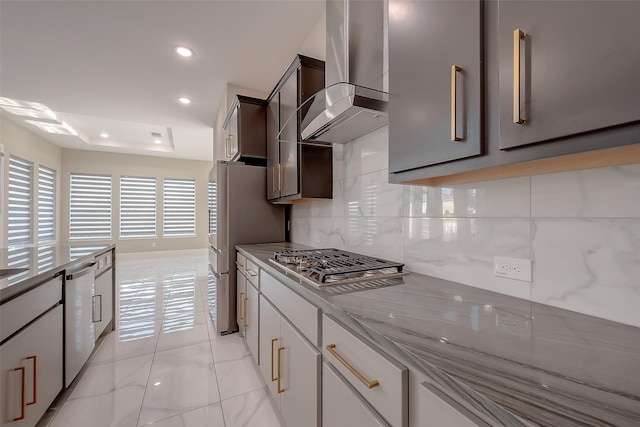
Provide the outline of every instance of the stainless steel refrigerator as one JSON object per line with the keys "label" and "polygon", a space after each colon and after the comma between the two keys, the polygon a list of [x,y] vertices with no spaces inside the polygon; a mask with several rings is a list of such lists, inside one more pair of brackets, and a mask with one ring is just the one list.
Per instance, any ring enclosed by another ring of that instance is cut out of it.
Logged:
{"label": "stainless steel refrigerator", "polygon": [[253,166],[238,162],[217,161],[211,171],[209,179],[209,268],[208,298],[209,312],[217,332],[224,335],[238,330],[236,318],[236,256],[235,245],[242,244],[280,242],[285,240],[285,214],[284,207],[270,204],[266,198],[266,167]]}

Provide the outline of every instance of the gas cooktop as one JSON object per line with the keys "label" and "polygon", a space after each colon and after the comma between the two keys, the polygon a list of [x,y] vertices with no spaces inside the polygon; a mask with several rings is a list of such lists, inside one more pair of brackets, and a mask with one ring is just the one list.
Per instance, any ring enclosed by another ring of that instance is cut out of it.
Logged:
{"label": "gas cooktop", "polygon": [[284,267],[295,275],[316,286],[322,286],[357,282],[402,276],[409,273],[403,272],[403,264],[336,249],[330,248],[328,249],[294,250],[279,252],[275,252],[270,261]]}

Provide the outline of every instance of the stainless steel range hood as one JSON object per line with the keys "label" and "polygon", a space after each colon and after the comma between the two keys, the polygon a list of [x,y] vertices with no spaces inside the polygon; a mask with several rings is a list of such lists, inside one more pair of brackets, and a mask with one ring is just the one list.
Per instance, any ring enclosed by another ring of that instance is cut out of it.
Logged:
{"label": "stainless steel range hood", "polygon": [[326,0],[326,89],[317,93],[301,107],[301,137],[306,142],[347,143],[388,124],[387,114],[388,96],[383,90],[385,34],[384,27],[384,0],[353,1],[347,0]]}

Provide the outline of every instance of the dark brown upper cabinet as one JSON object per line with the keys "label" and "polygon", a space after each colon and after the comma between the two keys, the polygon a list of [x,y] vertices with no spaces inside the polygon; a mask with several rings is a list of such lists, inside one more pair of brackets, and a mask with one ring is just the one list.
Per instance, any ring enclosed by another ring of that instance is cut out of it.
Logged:
{"label": "dark brown upper cabinet", "polygon": [[230,160],[245,161],[249,163],[264,163],[267,157],[266,134],[267,105],[265,100],[240,95],[236,95],[230,107],[224,124],[225,136],[225,157]]}
{"label": "dark brown upper cabinet", "polygon": [[298,54],[267,99],[267,198],[274,203],[292,203],[312,199],[332,198],[333,170],[332,148],[330,145],[320,146],[301,143],[300,132],[300,123],[305,112],[303,104],[314,94],[324,88],[324,62]]}

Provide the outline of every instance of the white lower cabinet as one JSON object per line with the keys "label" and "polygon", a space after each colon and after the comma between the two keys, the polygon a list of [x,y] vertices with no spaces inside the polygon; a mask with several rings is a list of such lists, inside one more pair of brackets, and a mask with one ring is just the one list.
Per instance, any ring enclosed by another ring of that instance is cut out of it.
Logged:
{"label": "white lower cabinet", "polygon": [[390,425],[379,416],[348,383],[331,365],[323,362],[322,385],[322,423],[323,427],[390,427]]}
{"label": "white lower cabinet", "polygon": [[243,271],[241,269],[237,269],[236,274],[236,281],[237,285],[236,290],[237,301],[236,314],[236,318],[238,326],[238,330],[240,335],[244,336],[245,333],[244,328],[244,301],[246,293],[247,281]]}
{"label": "white lower cabinet", "polygon": [[420,410],[419,427],[438,427],[445,426],[468,427],[489,427],[490,425],[468,409],[462,406],[437,386],[427,382],[420,383],[420,390],[417,403]]}
{"label": "white lower cabinet", "polygon": [[259,327],[259,315],[258,300],[259,296],[257,289],[247,280],[245,298],[243,302],[244,304],[244,318],[243,323],[245,339],[252,356],[256,364],[259,364],[259,339],[258,335]]}
{"label": "white lower cabinet", "polygon": [[110,268],[95,278],[95,292],[93,298],[93,311],[95,338],[97,340],[109,325],[113,317],[113,284],[112,280],[113,274],[113,270]]}
{"label": "white lower cabinet", "polygon": [[63,309],[62,305],[57,305],[45,314],[5,343],[0,348],[0,363],[2,370],[0,374],[0,381],[1,387],[0,426],[20,427],[34,427],[62,388],[63,382]]}
{"label": "white lower cabinet", "polygon": [[288,427],[313,426],[319,426],[320,384],[321,355],[314,346],[283,317],[276,310],[265,298],[260,297],[260,350],[261,358],[260,369],[279,409],[283,419]]}

